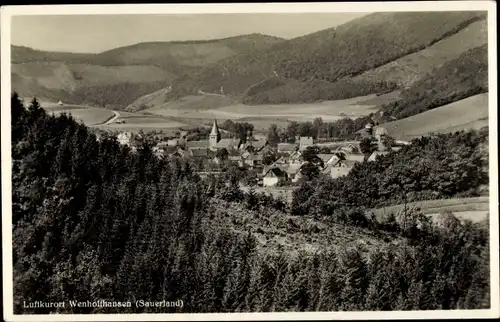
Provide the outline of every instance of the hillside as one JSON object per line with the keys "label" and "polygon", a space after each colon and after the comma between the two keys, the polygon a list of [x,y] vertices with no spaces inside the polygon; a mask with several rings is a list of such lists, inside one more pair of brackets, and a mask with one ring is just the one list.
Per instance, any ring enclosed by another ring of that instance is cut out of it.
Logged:
{"label": "hillside", "polygon": [[[431,46],[441,40],[457,33],[471,24],[484,18],[484,14],[475,12],[405,12],[403,13],[377,13],[359,18],[337,27],[279,43],[266,50],[248,54],[234,56],[205,67],[201,71],[177,80],[173,85],[170,96],[174,98],[197,92],[200,89],[206,92],[218,92],[223,85],[225,93],[234,96],[241,96],[247,88],[272,76],[277,76],[286,83],[288,79],[304,82],[306,87],[315,87],[315,81],[334,82],[344,77],[351,77]],[[323,91],[319,91],[307,100],[323,99]],[[268,89],[283,85],[278,82],[270,82]],[[385,81],[380,85],[375,85],[373,91],[380,86],[383,91],[387,85]],[[290,91],[296,90],[297,86],[291,86]],[[301,98],[294,97],[291,102]]]}
{"label": "hillside", "polygon": [[267,48],[284,40],[277,37],[259,34],[245,35],[221,39],[193,41],[150,42],[121,47],[95,54],[54,52],[41,51],[21,46],[11,46],[11,58],[13,64],[32,62],[62,62],[72,64],[86,64],[106,66],[133,65],[153,65],[167,69],[171,66],[200,66],[209,64],[234,55]]}
{"label": "hillside", "polygon": [[252,34],[229,38],[203,41],[142,43],[130,46],[122,47],[96,54],[84,54],[40,51],[25,47],[11,46],[13,90],[17,90],[27,96],[34,96],[53,101],[61,100],[77,104],[85,103],[123,108],[141,96],[164,88],[176,78],[197,69],[225,58],[255,50],[262,50],[283,40],[278,37],[256,34]]}
{"label": "hillside", "polygon": [[473,129],[477,130],[488,125],[488,93],[485,93],[473,96],[415,115],[399,120],[383,124],[383,127],[387,129],[389,134],[396,139],[403,140],[408,140],[433,133],[445,133]]}
{"label": "hillside", "polygon": [[486,44],[461,54],[458,58],[452,60],[446,63],[429,73],[413,84],[407,89],[401,92],[401,98],[394,102],[382,106],[383,119],[389,120],[389,116],[399,119],[415,115],[440,106],[451,103],[476,94],[484,93],[488,91],[488,49]]}

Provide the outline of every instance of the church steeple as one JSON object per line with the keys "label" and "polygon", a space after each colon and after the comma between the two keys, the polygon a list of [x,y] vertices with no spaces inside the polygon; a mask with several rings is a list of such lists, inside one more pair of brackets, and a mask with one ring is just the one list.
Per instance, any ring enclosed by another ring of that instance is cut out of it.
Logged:
{"label": "church steeple", "polygon": [[210,135],[210,136],[215,135],[217,136],[220,135],[219,129],[217,123],[216,119],[214,119],[214,121]]}
{"label": "church steeple", "polygon": [[212,150],[214,150],[214,148],[218,141],[219,142],[221,137],[219,129],[216,120],[214,120],[214,121],[211,132],[209,136],[209,148]]}

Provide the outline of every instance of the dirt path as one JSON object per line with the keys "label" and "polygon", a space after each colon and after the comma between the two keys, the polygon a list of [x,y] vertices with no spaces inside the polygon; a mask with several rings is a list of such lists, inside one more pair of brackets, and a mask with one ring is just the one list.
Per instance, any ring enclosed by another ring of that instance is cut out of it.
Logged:
{"label": "dirt path", "polygon": [[101,124],[97,124],[100,125],[108,125],[113,123],[120,117],[120,113],[116,111],[112,111],[114,114],[114,116],[105,122]]}

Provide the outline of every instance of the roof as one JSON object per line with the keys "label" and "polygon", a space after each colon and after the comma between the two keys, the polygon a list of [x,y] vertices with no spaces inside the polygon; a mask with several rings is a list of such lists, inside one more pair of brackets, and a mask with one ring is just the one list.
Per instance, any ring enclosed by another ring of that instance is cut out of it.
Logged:
{"label": "roof", "polygon": [[308,144],[312,145],[313,143],[313,138],[311,137],[300,137],[299,140],[299,144],[302,145]]}
{"label": "roof", "polygon": [[317,157],[322,160],[322,161],[326,163],[327,162],[333,157],[336,155],[334,154],[317,154]]}
{"label": "roof", "polygon": [[295,144],[285,143],[278,143],[278,150],[281,151],[295,151],[296,147],[296,145]]}
{"label": "roof", "polygon": [[290,175],[294,175],[298,173],[300,170],[302,166],[302,164],[290,164],[292,165],[288,165],[287,170],[286,168],[285,172]]}
{"label": "roof", "polygon": [[377,127],[375,130],[375,136],[387,135],[388,133],[387,129],[383,127]]}
{"label": "roof", "polygon": [[271,171],[275,175],[279,177],[281,177],[285,176],[285,172],[281,170],[281,169],[277,167],[273,167],[273,168],[268,169],[264,175],[265,176],[267,176]]}
{"label": "roof", "polygon": [[296,151],[290,155],[290,159],[297,159],[301,157],[302,155],[303,154],[299,151]]}
{"label": "roof", "polygon": [[368,159],[370,161],[375,161],[377,157],[377,156],[381,155],[385,155],[389,153],[389,151],[376,151],[372,153]]}
{"label": "roof", "polygon": [[221,139],[215,146],[215,148],[229,148],[233,147],[239,143],[239,140],[233,139]]}
{"label": "roof", "polygon": [[247,160],[262,161],[263,159],[262,155],[258,154],[251,154],[245,159]]}
{"label": "roof", "polygon": [[179,143],[179,140],[177,139],[171,139],[167,141],[167,145],[173,145],[171,146],[176,145]]}
{"label": "roof", "polygon": [[261,140],[253,141],[248,141],[247,146],[251,146],[258,149],[262,148],[267,144],[267,140],[265,139],[259,139]]}
{"label": "roof", "polygon": [[199,141],[187,141],[186,143],[186,147],[189,148],[208,148],[209,146],[209,141],[207,140],[201,140]]}
{"label": "roof", "polygon": [[217,122],[215,119],[214,121],[210,135],[212,136],[213,135],[218,135],[220,134],[219,129],[217,123]]}
{"label": "roof", "polygon": [[237,161],[241,160],[241,156],[237,155],[230,155],[228,159],[232,161]]}
{"label": "roof", "polygon": [[344,153],[345,159],[349,161],[363,162],[365,158],[366,157],[362,154],[346,153]]}
{"label": "roof", "polygon": [[206,149],[192,149],[191,152],[192,156],[196,156],[194,157],[201,156],[207,156],[208,154],[208,150]]}

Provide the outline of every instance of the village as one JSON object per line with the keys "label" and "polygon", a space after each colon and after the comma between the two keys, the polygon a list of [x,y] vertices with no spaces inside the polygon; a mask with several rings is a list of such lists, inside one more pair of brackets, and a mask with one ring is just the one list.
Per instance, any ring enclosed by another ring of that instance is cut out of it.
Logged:
{"label": "village", "polygon": [[[297,186],[301,181],[310,179],[311,174],[329,176],[334,179],[348,174],[353,168],[356,163],[369,162],[374,161],[380,155],[384,155],[391,151],[396,151],[410,142],[402,141],[394,141],[389,137],[386,129],[369,123],[361,130],[357,132],[357,140],[345,141],[320,142],[311,136],[297,136],[294,143],[279,143],[271,145],[265,137],[256,138],[249,130],[245,138],[240,138],[233,133],[221,129],[215,119],[208,136],[205,140],[191,140],[189,131],[178,131],[178,137],[167,139],[160,137],[154,143],[153,151],[158,158],[181,158],[190,159],[195,166],[197,172],[202,178],[212,174],[218,175],[230,166],[237,167],[246,171],[252,178],[246,181],[247,186],[255,186],[264,188],[292,186]],[[141,140],[141,134],[136,134],[129,132],[119,132],[117,136],[118,143],[131,147],[133,151]],[[368,140],[373,143],[373,148],[367,153],[361,146],[362,140]]]}

